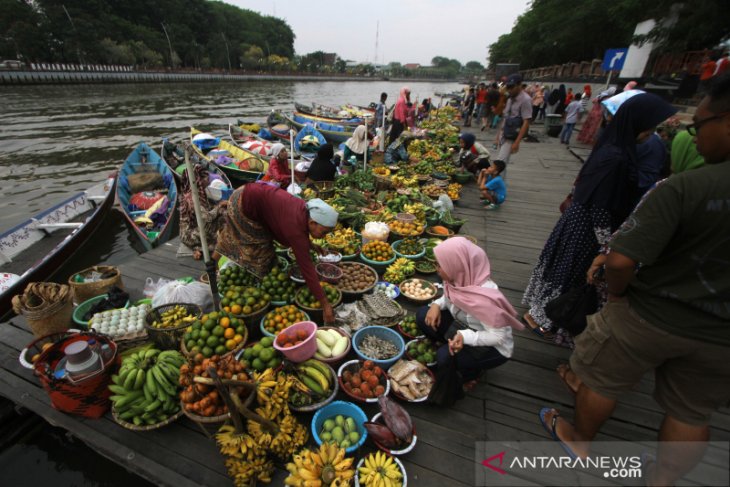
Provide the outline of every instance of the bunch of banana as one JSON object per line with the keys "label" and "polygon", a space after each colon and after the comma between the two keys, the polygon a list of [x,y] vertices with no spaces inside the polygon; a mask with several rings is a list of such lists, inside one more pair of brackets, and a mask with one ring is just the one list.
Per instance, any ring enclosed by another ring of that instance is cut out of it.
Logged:
{"label": "bunch of banana", "polygon": [[225,460],[225,465],[229,475],[234,481],[234,486],[239,487],[249,487],[252,483],[252,479],[265,483],[270,483],[274,468],[273,461],[266,456],[265,452],[262,451],[261,455],[256,456],[250,460],[243,460],[239,458],[230,457]]}
{"label": "bunch of banana", "polygon": [[290,475],[285,480],[285,486],[348,486],[355,473],[352,467],[353,459],[345,457],[345,449],[340,448],[333,443],[323,443],[318,450],[312,451],[306,448],[298,454],[293,455],[292,460],[286,467]]}
{"label": "bunch of banana", "polygon": [[275,417],[283,410],[288,410],[288,406],[289,392],[293,384],[291,377],[286,374],[282,373],[275,374],[273,369],[269,368],[260,373],[254,373],[253,377],[257,384],[257,400],[259,405],[269,409],[271,417]]}
{"label": "bunch of banana", "polygon": [[402,486],[402,481],[403,475],[400,469],[391,456],[387,455],[381,451],[377,451],[368,455],[365,459],[362,466],[358,470],[358,477],[360,485],[365,487],[374,486],[397,487]]}
{"label": "bunch of banana", "polygon": [[178,305],[161,313],[160,314],[160,319],[152,322],[151,326],[155,328],[175,328],[184,324],[191,323],[195,321],[197,317],[193,314],[188,312],[184,306]]}
{"label": "bunch of banana", "polygon": [[415,273],[415,262],[406,258],[397,258],[387,269],[383,276],[383,279],[388,282],[399,283]]}
{"label": "bunch of banana", "polygon": [[303,199],[308,200],[316,197],[317,193],[311,188],[307,188],[303,191],[302,195]]}
{"label": "bunch of banana", "polygon": [[425,205],[419,202],[408,204],[404,205],[404,212],[414,215],[418,221],[425,221],[426,216],[425,215]]}
{"label": "bunch of banana", "polygon": [[117,375],[112,376],[112,383],[109,388],[113,394],[110,398],[120,419],[131,422],[138,426],[155,424],[163,421],[179,411],[178,387],[180,371],[180,367],[185,363],[185,359],[179,352],[170,350],[162,351],[155,349],[150,349],[137,352],[125,358]]}
{"label": "bunch of banana", "polygon": [[292,367],[292,376],[293,390],[290,395],[289,402],[293,405],[299,407],[316,403],[330,396],[336,378],[332,376],[331,370],[323,363],[319,361],[311,359],[296,365]]}

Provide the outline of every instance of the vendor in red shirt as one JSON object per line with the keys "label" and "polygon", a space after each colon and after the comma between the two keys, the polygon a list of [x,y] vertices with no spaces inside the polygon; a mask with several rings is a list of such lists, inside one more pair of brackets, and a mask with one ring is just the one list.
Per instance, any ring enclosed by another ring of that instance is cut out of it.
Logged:
{"label": "vendor in red shirt", "polygon": [[317,239],[322,238],[336,226],[338,217],[337,211],[320,199],[314,199],[307,202],[291,195],[286,191],[268,184],[258,183],[250,183],[235,190],[230,198],[223,228],[218,233],[216,252],[230,259],[248,271],[261,278],[267,274],[275,261],[274,239],[285,246],[291,247],[308,288],[321,304],[325,323],[334,323],[334,312],[322,288],[309,252],[312,247],[309,235]]}
{"label": "vendor in red shirt", "polygon": [[280,143],[277,143],[272,146],[271,151],[272,158],[267,172],[263,179],[265,181],[269,181],[278,183],[280,187],[285,188],[289,186],[291,182],[291,170],[288,159],[288,153],[284,145]]}

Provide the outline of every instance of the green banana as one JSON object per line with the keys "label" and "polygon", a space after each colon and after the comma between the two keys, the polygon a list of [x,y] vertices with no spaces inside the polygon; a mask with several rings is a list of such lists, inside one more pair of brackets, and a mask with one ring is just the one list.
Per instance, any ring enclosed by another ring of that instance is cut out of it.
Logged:
{"label": "green banana", "polygon": [[297,378],[301,381],[316,394],[323,395],[325,394],[325,392],[317,381],[305,374],[302,374]]}
{"label": "green banana", "polygon": [[146,381],[145,385],[153,396],[157,394],[158,389],[156,385],[155,379],[153,374],[147,372],[146,377]]}
{"label": "green banana", "polygon": [[149,359],[153,357],[154,357],[160,353],[160,350],[152,348],[152,349],[147,350],[144,355],[144,359]]}
{"label": "green banana", "polygon": [[146,374],[145,370],[140,368],[137,372],[136,377],[133,387],[134,390],[141,390],[144,383]]}
{"label": "green banana", "polygon": [[135,386],[137,375],[138,377],[138,371],[142,370],[140,369],[132,369],[128,373],[123,386],[125,390],[130,390],[135,389],[134,384]]}
{"label": "green banana", "polygon": [[158,392],[161,387],[169,396],[175,396],[177,392],[175,385],[170,384],[164,375],[156,366],[149,370],[154,374],[158,386]]}
{"label": "green banana", "polygon": [[301,366],[297,369],[303,371],[305,375],[309,377],[318,382],[320,386],[324,391],[328,391],[330,387],[327,377],[323,374],[317,369],[312,367],[306,366]]}
{"label": "green banana", "polygon": [[[115,407],[119,410],[119,409],[131,404],[138,399],[143,398],[143,391],[132,391],[123,396],[113,396],[110,398],[114,403]],[[116,397],[117,399],[111,399]]]}
{"label": "green banana", "polygon": [[331,376],[331,372],[327,366],[323,363],[319,361],[310,359],[304,362],[304,365],[313,367],[323,374],[324,377],[328,378]]}
{"label": "green banana", "polygon": [[113,384],[109,384],[109,390],[113,393],[117,395],[122,395],[120,396],[126,395],[129,391],[125,389],[121,386]]}
{"label": "green banana", "polygon": [[146,413],[150,413],[158,409],[162,404],[162,403],[159,399],[152,402],[145,407],[145,411]]}

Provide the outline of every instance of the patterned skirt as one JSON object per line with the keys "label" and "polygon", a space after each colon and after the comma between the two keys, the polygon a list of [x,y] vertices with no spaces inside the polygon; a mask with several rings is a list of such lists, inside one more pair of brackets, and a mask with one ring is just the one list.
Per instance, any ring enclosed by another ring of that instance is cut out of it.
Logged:
{"label": "patterned skirt", "polygon": [[554,325],[545,314],[545,304],[572,288],[586,283],[586,274],[593,260],[598,254],[602,244],[610,237],[610,214],[606,209],[584,206],[574,202],[558,220],[543,249],[523,296],[522,303],[530,307],[529,313],[537,324],[545,331],[552,331],[556,333],[556,342],[570,345],[572,341],[568,333],[561,329],[556,331]]}
{"label": "patterned skirt", "polygon": [[259,278],[263,278],[270,269],[271,265],[275,258],[274,238],[266,227],[242,214],[241,200],[245,186],[234,192],[229,202],[224,224],[218,233],[216,252],[230,259]]}

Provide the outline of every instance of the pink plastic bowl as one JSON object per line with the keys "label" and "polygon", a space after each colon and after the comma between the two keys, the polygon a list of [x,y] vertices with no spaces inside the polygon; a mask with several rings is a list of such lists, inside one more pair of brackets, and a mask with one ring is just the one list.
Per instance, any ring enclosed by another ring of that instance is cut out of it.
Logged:
{"label": "pink plastic bowl", "polygon": [[278,334],[280,335],[287,334],[296,333],[300,330],[305,330],[309,336],[299,344],[292,347],[284,348],[280,347],[276,339],[273,345],[275,349],[279,351],[288,359],[293,362],[300,363],[313,357],[317,349],[316,337],[317,324],[311,321],[304,321],[293,324]]}

